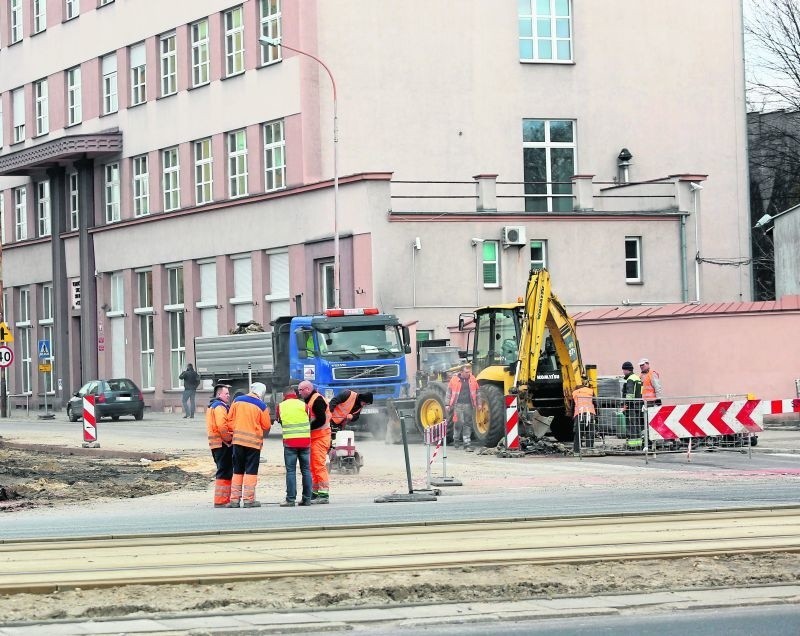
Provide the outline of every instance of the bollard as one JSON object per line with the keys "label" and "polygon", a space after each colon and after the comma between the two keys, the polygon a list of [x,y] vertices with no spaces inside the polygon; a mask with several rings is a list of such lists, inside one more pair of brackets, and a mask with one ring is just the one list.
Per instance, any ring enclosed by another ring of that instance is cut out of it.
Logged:
{"label": "bollard", "polygon": [[518,423],[519,414],[517,408],[517,396],[513,395],[505,395],[506,417],[506,448],[509,450],[520,450],[520,445]]}
{"label": "bollard", "polygon": [[83,399],[83,436],[84,440],[82,446],[86,448],[99,448],[100,446],[97,437],[94,396],[92,395],[86,395]]}

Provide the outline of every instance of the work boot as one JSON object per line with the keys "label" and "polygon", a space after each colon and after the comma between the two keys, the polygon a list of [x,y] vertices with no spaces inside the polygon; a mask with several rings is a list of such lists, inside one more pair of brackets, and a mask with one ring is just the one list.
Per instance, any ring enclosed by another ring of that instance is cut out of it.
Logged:
{"label": "work boot", "polygon": [[329,497],[327,496],[316,496],[318,497],[312,499],[311,502],[313,504],[328,504],[329,502]]}
{"label": "work boot", "polygon": [[304,499],[297,505],[302,506],[309,506],[313,503],[311,499]]}
{"label": "work boot", "polygon": [[285,500],[278,505],[281,507],[294,507],[296,504],[296,502],[291,500]]}
{"label": "work boot", "polygon": [[240,500],[231,500],[228,504],[224,504],[224,507],[229,508],[239,508],[240,506]]}
{"label": "work boot", "polygon": [[465,447],[465,451],[469,453],[474,452],[474,450],[470,445],[466,445]]}
{"label": "work boot", "polygon": [[261,503],[258,501],[253,500],[255,501],[246,501],[243,503],[243,507],[246,508],[254,508],[261,507]]}
{"label": "work boot", "polygon": [[220,504],[214,504],[214,508],[226,508],[230,507],[230,503],[224,503]]}

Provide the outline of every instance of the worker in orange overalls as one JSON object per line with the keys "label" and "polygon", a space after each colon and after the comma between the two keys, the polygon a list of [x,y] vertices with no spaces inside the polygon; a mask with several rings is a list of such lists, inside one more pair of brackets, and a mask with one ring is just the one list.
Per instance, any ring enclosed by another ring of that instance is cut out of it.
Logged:
{"label": "worker in orange overalls", "polygon": [[230,501],[233,469],[232,458],[232,436],[226,421],[229,410],[230,394],[230,389],[228,385],[218,384],[214,386],[214,395],[206,410],[206,418],[208,442],[216,467],[214,498],[214,508],[227,507]]}
{"label": "worker in orange overalls", "polygon": [[359,393],[347,389],[342,391],[330,401],[329,406],[331,417],[331,426],[333,430],[343,430],[349,422],[358,421],[362,408],[366,405],[373,403],[373,393],[369,392]]}
{"label": "worker in orange overalls", "polygon": [[649,359],[643,358],[639,360],[640,372],[639,376],[642,382],[642,397],[649,406],[656,405],[661,405],[661,400],[663,396],[663,388],[659,373],[650,368]]}
{"label": "worker in orange overalls", "polygon": [[575,389],[572,395],[574,407],[573,414],[574,440],[574,452],[579,452],[582,438],[586,447],[591,448],[594,446],[596,411],[594,401],[594,393],[588,380],[584,380],[583,385]]}
{"label": "worker in orange overalls", "polygon": [[472,368],[470,364],[464,364],[458,373],[450,379],[445,398],[446,410],[449,417],[455,410],[454,427],[454,448],[459,448],[462,442],[466,452],[472,452],[471,443],[471,436],[475,415],[479,402],[478,392],[479,388],[476,378],[472,373]]}
{"label": "worker in orange overalls", "polygon": [[306,403],[306,408],[311,424],[311,463],[312,485],[312,504],[329,504],[329,476],[326,464],[328,454],[331,444],[331,414],[327,400],[316,391],[312,383],[308,381],[302,381],[298,386],[298,394]]}
{"label": "worker in orange overalls", "polygon": [[263,438],[271,429],[271,419],[265,402],[266,386],[262,383],[256,382],[251,385],[249,393],[235,398],[228,413],[228,427],[232,430],[233,458],[233,475],[229,508],[239,508],[242,500],[242,507],[249,508],[262,506],[255,497]]}

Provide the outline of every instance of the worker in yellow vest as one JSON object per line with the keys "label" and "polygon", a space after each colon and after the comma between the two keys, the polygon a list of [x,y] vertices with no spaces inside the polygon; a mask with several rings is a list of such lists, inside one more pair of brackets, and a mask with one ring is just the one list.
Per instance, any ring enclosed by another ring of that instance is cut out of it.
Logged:
{"label": "worker in yellow vest", "polygon": [[312,480],[310,464],[311,435],[310,428],[310,421],[305,402],[299,398],[292,387],[288,387],[284,392],[284,400],[276,407],[276,419],[281,423],[284,452],[284,460],[286,472],[286,500],[279,505],[283,507],[292,507],[296,505],[297,488],[296,477],[296,470],[299,463],[302,482],[302,498],[299,506],[311,506],[312,494]]}

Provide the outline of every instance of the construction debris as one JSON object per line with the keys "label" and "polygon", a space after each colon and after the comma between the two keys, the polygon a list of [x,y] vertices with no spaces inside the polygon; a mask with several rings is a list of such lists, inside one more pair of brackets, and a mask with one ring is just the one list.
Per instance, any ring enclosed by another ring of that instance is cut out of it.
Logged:
{"label": "construction debris", "polygon": [[266,332],[262,325],[253,320],[249,320],[251,321],[245,322],[237,323],[237,327],[229,331],[230,334],[238,334],[261,333]]}

